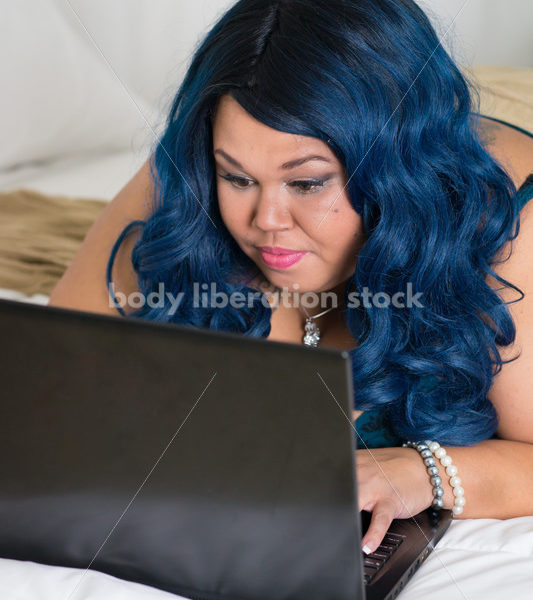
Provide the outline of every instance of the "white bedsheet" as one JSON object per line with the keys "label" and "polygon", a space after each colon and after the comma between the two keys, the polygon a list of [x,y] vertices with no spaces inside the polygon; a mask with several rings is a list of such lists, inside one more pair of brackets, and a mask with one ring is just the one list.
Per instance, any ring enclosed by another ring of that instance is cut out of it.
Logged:
{"label": "white bedsheet", "polygon": [[[454,521],[441,541],[400,595],[400,600],[498,600],[506,598],[514,600],[531,600],[533,596],[533,517],[523,517],[504,521],[483,519]],[[52,567],[30,562],[0,559],[0,597],[4,600],[113,600],[167,600],[183,598],[151,587],[121,580],[99,572],[59,567]]]}
{"label": "white bedsheet", "polygon": [[49,296],[43,294],[39,294],[27,295],[21,292],[15,290],[4,288],[0,288],[0,299],[4,299],[46,305],[48,302]]}

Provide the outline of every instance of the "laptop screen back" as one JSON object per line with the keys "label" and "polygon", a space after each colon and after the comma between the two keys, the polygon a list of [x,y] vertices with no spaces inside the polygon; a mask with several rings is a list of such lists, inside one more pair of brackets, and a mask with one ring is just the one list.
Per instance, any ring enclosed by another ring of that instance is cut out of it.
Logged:
{"label": "laptop screen back", "polygon": [[0,327],[3,334],[4,355],[0,365],[2,391],[1,420],[0,556],[11,558],[93,569],[174,592],[205,598],[251,598],[261,600],[286,597],[317,600],[332,596],[339,600],[362,597],[359,524],[354,477],[354,436],[350,421],[352,392],[349,353],[248,338],[244,336],[0,300]]}

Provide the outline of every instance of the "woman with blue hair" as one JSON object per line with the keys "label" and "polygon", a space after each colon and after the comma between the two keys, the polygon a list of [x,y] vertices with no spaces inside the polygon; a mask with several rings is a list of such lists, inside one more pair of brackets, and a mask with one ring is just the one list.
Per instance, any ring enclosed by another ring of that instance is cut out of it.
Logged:
{"label": "woman with blue hair", "polygon": [[[430,507],[452,509],[455,516],[504,518],[533,514],[533,404],[529,389],[529,373],[533,366],[533,282],[529,274],[533,251],[533,221],[527,219],[533,194],[533,136],[480,115],[476,93],[440,43],[426,15],[413,0],[240,0],[225,12],[198,46],[149,160],[101,214],[50,299],[52,305],[126,315],[119,298],[145,298],[161,289],[163,302],[129,305],[128,316],[234,332],[265,339],[349,349],[353,366],[360,510],[372,511],[371,524],[363,539],[364,552],[374,552],[393,518],[408,517]],[[252,299],[244,306],[194,303],[199,288],[204,295],[242,293]],[[297,295],[326,293],[338,301],[332,306],[306,306]],[[284,303],[273,304],[282,290]]]}

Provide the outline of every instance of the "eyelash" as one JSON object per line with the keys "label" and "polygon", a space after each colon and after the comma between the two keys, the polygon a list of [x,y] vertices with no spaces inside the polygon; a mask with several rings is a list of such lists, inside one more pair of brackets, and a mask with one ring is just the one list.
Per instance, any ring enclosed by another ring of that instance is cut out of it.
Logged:
{"label": "eyelash", "polygon": [[[289,185],[299,190],[297,193],[304,195],[312,194],[322,190],[326,180],[299,180],[290,183]],[[237,185],[237,182],[251,182],[245,178],[234,176],[230,174],[220,175],[221,178],[231,183],[236,189],[243,190],[247,189],[250,185],[241,186]],[[304,185],[311,185],[312,189],[303,190],[301,186]]]}

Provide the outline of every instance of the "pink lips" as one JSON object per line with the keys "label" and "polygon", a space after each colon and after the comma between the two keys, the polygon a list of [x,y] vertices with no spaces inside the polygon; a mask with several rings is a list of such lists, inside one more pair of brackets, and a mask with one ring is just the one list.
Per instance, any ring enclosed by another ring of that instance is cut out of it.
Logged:
{"label": "pink lips", "polygon": [[276,247],[277,248],[265,247],[260,247],[261,256],[266,265],[269,267],[277,269],[286,269],[300,261],[308,252],[302,251],[297,251]]}
{"label": "pink lips", "polygon": [[259,247],[260,250],[265,252],[277,255],[290,254],[294,254],[300,252],[300,251],[292,249],[288,249],[280,247],[279,247],[260,246],[262,247]]}

